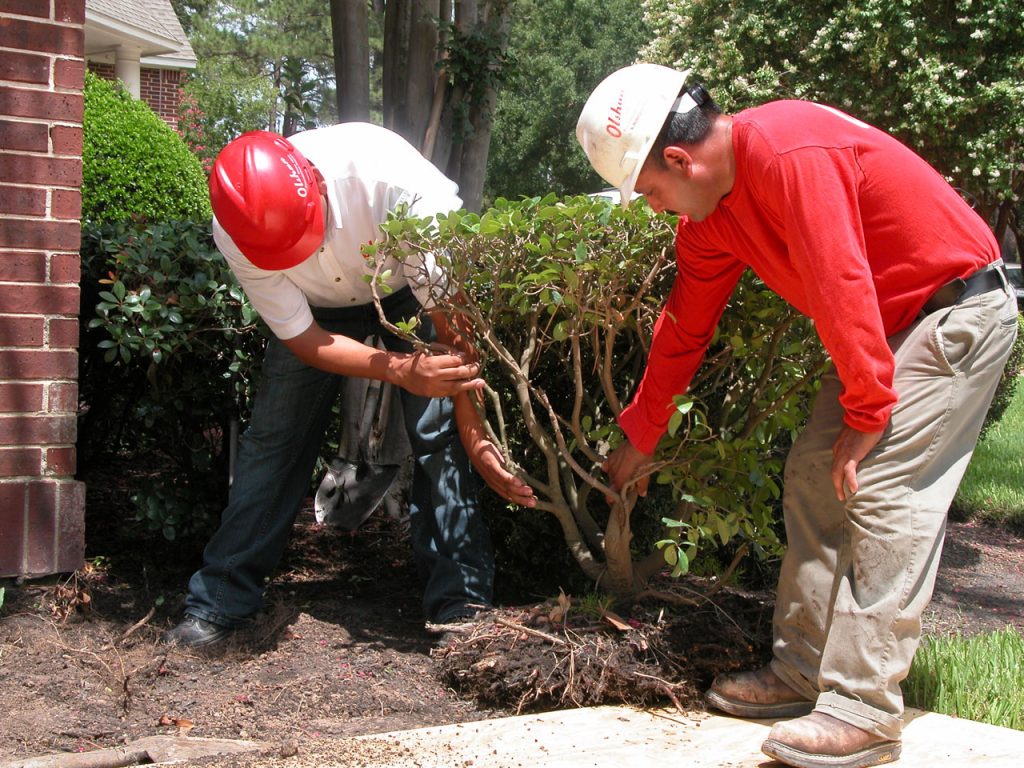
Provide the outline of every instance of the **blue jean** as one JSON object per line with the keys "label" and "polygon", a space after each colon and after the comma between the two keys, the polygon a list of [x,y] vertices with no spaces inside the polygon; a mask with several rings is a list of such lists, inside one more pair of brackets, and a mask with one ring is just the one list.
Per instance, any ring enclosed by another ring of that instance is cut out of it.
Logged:
{"label": "blue jean", "polygon": [[[223,626],[237,626],[261,610],[264,585],[282,558],[299,506],[310,490],[311,478],[330,417],[330,410],[345,378],[304,365],[278,339],[271,339],[265,355],[262,375],[249,426],[240,440],[234,482],[219,527],[205,548],[203,566],[191,578],[184,612]],[[451,399],[420,397],[400,389],[406,431],[416,460],[410,498],[410,519],[412,551],[424,585],[423,608],[428,621],[447,622],[465,613],[467,604],[490,604],[495,567],[489,534],[478,503],[481,487],[458,437]],[[356,307],[315,311],[321,327],[361,341],[374,333],[380,336],[389,350],[410,351],[408,343],[383,330],[373,304]],[[408,289],[387,297],[382,304],[391,322],[413,316],[421,307]],[[433,330],[425,317],[420,335],[432,340]]]}

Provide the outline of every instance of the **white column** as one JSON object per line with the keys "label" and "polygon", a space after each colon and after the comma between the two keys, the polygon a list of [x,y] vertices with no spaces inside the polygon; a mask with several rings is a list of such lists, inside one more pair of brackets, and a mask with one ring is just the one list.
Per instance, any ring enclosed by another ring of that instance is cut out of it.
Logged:
{"label": "white column", "polygon": [[127,91],[136,99],[140,98],[141,88],[141,70],[140,63],[141,51],[138,47],[124,46],[118,46],[116,50],[115,69],[115,76],[122,81]]}

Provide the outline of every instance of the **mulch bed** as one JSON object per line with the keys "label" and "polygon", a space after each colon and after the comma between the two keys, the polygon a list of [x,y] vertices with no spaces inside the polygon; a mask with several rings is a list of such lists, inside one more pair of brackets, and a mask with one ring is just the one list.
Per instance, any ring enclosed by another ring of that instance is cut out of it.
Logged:
{"label": "mulch bed", "polygon": [[[185,585],[201,558],[202,542],[156,542],[132,530],[127,496],[138,477],[113,464],[88,485],[90,565],[71,577],[8,585],[0,623],[0,761],[49,752],[87,752],[167,733],[292,744],[308,755],[351,736],[457,723],[552,709],[618,703],[701,709],[700,695],[716,674],[760,666],[770,655],[772,594],[724,589],[693,605],[640,602],[624,607],[577,595],[486,611],[476,621],[450,630],[443,644],[423,626],[419,587],[403,521],[377,515],[355,534],[344,534],[316,525],[309,509],[300,516],[288,552],[268,590],[267,612],[221,654],[190,653],[160,645],[159,636],[180,618]],[[925,618],[926,633],[977,632],[1013,625],[1024,630],[1024,540],[976,523],[951,523],[934,599]],[[691,600],[712,586],[690,576],[682,581],[661,580],[655,590]]]}

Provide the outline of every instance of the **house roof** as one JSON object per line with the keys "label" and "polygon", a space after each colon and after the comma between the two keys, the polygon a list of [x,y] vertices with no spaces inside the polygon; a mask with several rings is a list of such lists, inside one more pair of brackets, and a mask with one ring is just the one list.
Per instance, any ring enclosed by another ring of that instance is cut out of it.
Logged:
{"label": "house roof", "polygon": [[139,49],[142,63],[149,66],[172,68],[195,68],[196,57],[169,0],[86,0],[86,55],[93,57],[123,46]]}

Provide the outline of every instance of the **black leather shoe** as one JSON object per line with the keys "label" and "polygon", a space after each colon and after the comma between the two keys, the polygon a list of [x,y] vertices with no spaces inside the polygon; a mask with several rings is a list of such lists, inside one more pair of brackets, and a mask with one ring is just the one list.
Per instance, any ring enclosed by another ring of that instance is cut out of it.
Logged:
{"label": "black leather shoe", "polygon": [[162,643],[188,648],[206,648],[223,642],[234,632],[234,628],[221,626],[195,616],[187,615],[177,626],[163,634]]}
{"label": "black leather shoe", "polygon": [[473,621],[483,611],[487,610],[489,606],[478,604],[455,604],[443,611],[432,623],[440,625],[455,624],[459,624]]}

